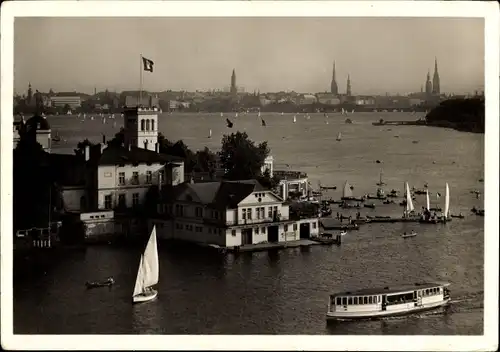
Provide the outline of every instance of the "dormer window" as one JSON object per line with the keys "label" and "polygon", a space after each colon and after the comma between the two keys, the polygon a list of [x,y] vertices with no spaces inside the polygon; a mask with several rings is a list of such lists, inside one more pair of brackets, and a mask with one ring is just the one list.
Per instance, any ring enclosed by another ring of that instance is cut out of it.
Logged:
{"label": "dormer window", "polygon": [[140,165],[138,163],[134,163],[133,162],[132,166],[136,167]]}

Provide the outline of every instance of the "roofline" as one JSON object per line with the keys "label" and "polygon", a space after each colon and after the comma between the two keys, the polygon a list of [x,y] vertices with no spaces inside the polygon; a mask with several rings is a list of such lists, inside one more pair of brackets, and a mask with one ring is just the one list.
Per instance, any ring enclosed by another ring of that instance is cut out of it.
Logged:
{"label": "roofline", "polygon": [[[447,287],[451,284],[447,282],[426,282],[424,283],[418,283],[411,285],[412,284],[404,285],[399,285],[392,287],[384,288],[382,287],[368,288],[349,291],[337,292],[330,295],[332,296],[362,296],[385,295],[393,295],[405,293],[410,292],[417,290],[426,289],[440,286]],[[363,292],[368,290],[373,292]]]}

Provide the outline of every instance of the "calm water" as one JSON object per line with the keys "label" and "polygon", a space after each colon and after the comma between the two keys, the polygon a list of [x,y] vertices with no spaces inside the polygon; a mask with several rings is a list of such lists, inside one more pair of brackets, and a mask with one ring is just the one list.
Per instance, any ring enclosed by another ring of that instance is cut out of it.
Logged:
{"label": "calm water", "polygon": [[[306,249],[290,249],[278,252],[245,253],[235,257],[196,251],[188,253],[164,246],[160,247],[160,270],[159,299],[148,304],[132,306],[130,302],[139,260],[139,250],[127,248],[91,247],[84,253],[75,253],[55,263],[42,274],[16,283],[14,295],[14,333],[35,333],[240,334],[483,334],[483,307],[484,219],[470,214],[471,206],[483,207],[482,201],[469,192],[474,189],[483,190],[483,184],[477,180],[484,177],[484,136],[443,129],[411,126],[372,126],[371,122],[380,119],[417,119],[415,115],[396,113],[357,113],[350,115],[330,114],[327,125],[322,114],[312,114],[310,121],[297,114],[297,123],[292,123],[293,115],[262,114],[268,127],[262,127],[256,115],[230,117],[235,123],[233,130],[246,130],[254,141],[268,140],[277,169],[285,169],[286,163],[293,169],[307,172],[313,184],[336,185],[340,188],[345,180],[352,184],[356,195],[374,192],[382,168],[387,189],[401,189],[405,180],[419,189],[426,181],[432,191],[431,204],[444,206],[444,197],[439,200],[434,196],[436,192],[444,193],[445,181],[450,184],[452,213],[462,212],[468,216],[444,225],[394,224],[371,224],[349,234],[340,248],[317,246]],[[327,325],[324,318],[328,293],[335,291],[412,282],[424,280],[442,280],[451,282],[453,302],[448,309],[408,317]],[[159,128],[171,140],[182,138],[192,149],[219,147],[221,135],[229,131],[220,115],[188,114],[170,115],[162,114]],[[99,120],[81,122],[75,116],[48,118],[53,127],[66,141],[58,150],[70,153],[78,141],[87,138],[99,142],[101,131],[111,137],[122,126],[119,117],[104,124]],[[118,283],[111,289],[86,290],[83,282],[112,276]],[[381,205],[375,210],[365,208],[360,212],[383,215],[401,214],[403,208],[396,205]],[[419,233],[417,237],[404,240],[398,235],[413,228]],[[425,198],[417,195],[416,209],[424,204]],[[355,122],[350,125],[343,123],[348,116]],[[342,132],[343,141],[335,141],[338,132]],[[338,199],[340,192],[334,191],[329,195]],[[213,138],[207,139],[209,129],[213,130]]]}

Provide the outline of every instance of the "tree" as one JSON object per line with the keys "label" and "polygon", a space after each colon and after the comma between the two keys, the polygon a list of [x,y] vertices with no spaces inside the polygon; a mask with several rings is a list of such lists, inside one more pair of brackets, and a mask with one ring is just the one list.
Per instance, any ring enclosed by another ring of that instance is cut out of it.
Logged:
{"label": "tree", "polygon": [[215,153],[211,152],[206,146],[203,150],[197,151],[195,156],[196,158],[196,164],[195,168],[197,171],[206,172],[210,173],[210,178],[213,178],[215,174],[216,168],[217,157]]}
{"label": "tree", "polygon": [[270,151],[266,141],[261,143],[256,146],[254,142],[249,139],[247,133],[239,131],[230,135],[224,135],[222,141],[222,148],[220,154],[220,160],[225,170],[227,171],[224,177],[230,180],[235,180],[256,179],[262,175],[261,169],[264,163],[265,158],[268,156]]}
{"label": "tree", "polygon": [[271,177],[269,169],[266,169],[262,175],[263,176],[258,177],[257,179],[261,185],[271,190],[275,190],[278,186],[281,179],[275,175]]}

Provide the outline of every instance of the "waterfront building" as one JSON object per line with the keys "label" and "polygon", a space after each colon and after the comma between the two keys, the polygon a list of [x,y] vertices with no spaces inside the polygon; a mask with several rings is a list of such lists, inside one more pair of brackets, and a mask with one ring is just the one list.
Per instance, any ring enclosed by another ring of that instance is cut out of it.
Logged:
{"label": "waterfront building", "polygon": [[298,171],[280,170],[274,171],[274,175],[280,179],[278,187],[281,197],[286,200],[292,195],[301,196],[308,196],[309,187],[308,175],[306,173]]}
{"label": "waterfront building", "polygon": [[316,93],[317,100],[319,103],[327,105],[339,105],[341,101],[340,100],[337,96],[339,96],[337,94],[329,93],[318,93],[317,95]]}
{"label": "waterfront building", "polygon": [[156,226],[158,237],[164,239],[175,239],[199,243],[217,245],[223,247],[230,247],[270,242],[284,242],[307,238],[317,235],[319,231],[318,218],[311,218],[303,219],[290,217],[289,204],[280,197],[264,187],[257,180],[247,180],[243,181],[228,181],[197,183],[186,183],[166,189],[162,192],[156,217],[149,220],[149,227]]}
{"label": "waterfront building", "polygon": [[72,109],[73,109],[81,107],[82,100],[80,96],[77,95],[73,96],[61,96],[57,95],[59,96],[50,96],[51,106],[56,107],[63,107],[67,105]]}
{"label": "waterfront building", "polygon": [[300,106],[301,105],[304,105],[313,104],[317,102],[317,99],[315,95],[309,94],[305,94],[298,98]]}
{"label": "waterfront building", "polygon": [[331,88],[330,86],[331,93],[335,96],[339,95],[338,94],[338,86],[336,80],[336,73],[335,60],[333,63],[332,79],[331,82]]}

